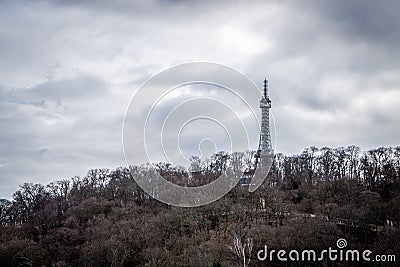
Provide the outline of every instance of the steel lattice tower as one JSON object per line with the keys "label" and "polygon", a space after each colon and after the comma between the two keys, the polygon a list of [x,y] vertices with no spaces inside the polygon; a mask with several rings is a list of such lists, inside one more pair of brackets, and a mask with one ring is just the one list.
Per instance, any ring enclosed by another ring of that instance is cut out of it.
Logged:
{"label": "steel lattice tower", "polygon": [[[270,169],[272,163],[273,153],[271,141],[270,124],[269,113],[271,106],[271,101],[268,95],[268,81],[266,78],[264,81],[264,92],[260,101],[261,115],[261,124],[259,144],[257,152],[255,154],[255,165],[249,169],[244,172],[239,182],[240,186],[252,186],[251,182],[250,182],[254,175],[256,175],[256,181],[252,184],[256,186],[253,191],[263,182]],[[256,168],[260,164],[264,166],[260,168],[260,171],[257,176]]]}
{"label": "steel lattice tower", "polygon": [[262,98],[260,101],[260,107],[262,112],[261,123],[260,139],[257,154],[263,153],[268,152],[266,153],[272,152],[272,150],[270,128],[269,111],[271,107],[271,100],[269,99],[268,90],[268,81],[266,78],[264,81],[264,93]]}

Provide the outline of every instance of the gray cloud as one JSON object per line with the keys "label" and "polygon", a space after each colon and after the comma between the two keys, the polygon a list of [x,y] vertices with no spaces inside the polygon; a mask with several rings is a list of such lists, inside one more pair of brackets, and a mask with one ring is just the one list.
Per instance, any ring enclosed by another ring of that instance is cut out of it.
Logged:
{"label": "gray cloud", "polygon": [[113,101],[110,93],[105,90],[107,86],[105,82],[95,77],[82,76],[71,80],[62,80],[55,82],[46,82],[33,87],[9,90],[2,90],[0,104],[1,115],[0,120],[3,129],[0,133],[1,147],[0,161],[2,165],[0,169],[1,180],[0,191],[10,193],[16,189],[17,184],[28,181],[45,183],[52,179],[61,179],[76,175],[84,175],[89,166],[100,167],[108,165],[117,166],[121,161],[120,129],[122,122],[123,109],[115,110],[115,105],[108,103]]}
{"label": "gray cloud", "polygon": [[333,146],[355,144],[367,148],[379,146],[398,145],[400,104],[400,51],[399,1],[254,1],[250,2],[209,1],[0,1],[0,142],[0,197],[9,197],[23,181],[42,182],[83,174],[91,167],[113,167],[124,164],[121,140],[121,129],[124,113],[132,95],[142,82],[165,67],[194,60],[220,62],[241,70],[260,85],[266,75],[270,81],[270,92],[277,129],[276,136],[277,150],[286,153],[299,153],[306,145]]}

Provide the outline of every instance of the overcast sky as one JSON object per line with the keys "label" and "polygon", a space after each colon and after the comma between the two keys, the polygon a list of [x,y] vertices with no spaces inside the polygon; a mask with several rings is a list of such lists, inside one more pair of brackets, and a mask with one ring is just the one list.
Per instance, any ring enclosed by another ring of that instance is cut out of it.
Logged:
{"label": "overcast sky", "polygon": [[122,149],[122,125],[125,111],[133,94],[147,78],[169,66],[189,61],[209,61],[225,64],[241,71],[261,86],[265,76],[269,79],[276,129],[276,151],[290,154],[300,153],[307,146],[345,146],[354,144],[366,149],[375,147],[399,145],[400,123],[400,1],[165,1],[28,1],[0,0],[0,197],[10,197],[22,182],[44,183],[77,175],[84,176],[89,169],[102,167],[113,168],[125,164]]}

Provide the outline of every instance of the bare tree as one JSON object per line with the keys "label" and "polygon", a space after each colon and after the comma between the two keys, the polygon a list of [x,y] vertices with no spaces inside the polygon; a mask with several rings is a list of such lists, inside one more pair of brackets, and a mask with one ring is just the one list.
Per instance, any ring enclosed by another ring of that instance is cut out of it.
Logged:
{"label": "bare tree", "polygon": [[236,234],[235,233],[234,238],[233,246],[230,246],[229,249],[235,254],[238,265],[238,266],[242,266],[245,267],[249,266],[253,244],[253,239],[251,238],[247,238],[244,243],[242,243],[241,238]]}

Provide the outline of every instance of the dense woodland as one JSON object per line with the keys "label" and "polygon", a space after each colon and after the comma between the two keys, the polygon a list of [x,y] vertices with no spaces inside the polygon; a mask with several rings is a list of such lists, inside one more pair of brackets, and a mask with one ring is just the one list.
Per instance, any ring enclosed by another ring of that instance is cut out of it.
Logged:
{"label": "dense woodland", "polygon": [[[299,155],[288,156],[276,153],[272,168],[263,185],[253,193],[248,193],[246,186],[237,186],[228,194],[214,203],[196,208],[182,208],[172,207],[153,199],[139,188],[133,179],[134,175],[143,175],[149,169],[149,165],[105,169],[92,169],[84,176],[53,182],[47,185],[24,183],[14,195],[12,200],[0,199],[0,266],[272,266],[312,266],[313,262],[259,262],[255,253],[266,245],[275,249],[311,249],[320,250],[335,246],[337,238],[346,238],[350,248],[369,249],[375,254],[395,254],[400,261],[400,147],[374,149],[364,152],[354,145],[346,148],[307,148]],[[242,171],[250,169],[253,162],[254,152],[245,152],[229,154],[219,153],[203,162],[197,158],[193,158],[189,170],[162,163],[157,164],[157,170],[170,181],[180,185],[193,186],[207,183],[226,170]],[[335,263],[323,261],[314,266],[357,266],[357,263]],[[385,266],[397,266],[386,262]]]}

